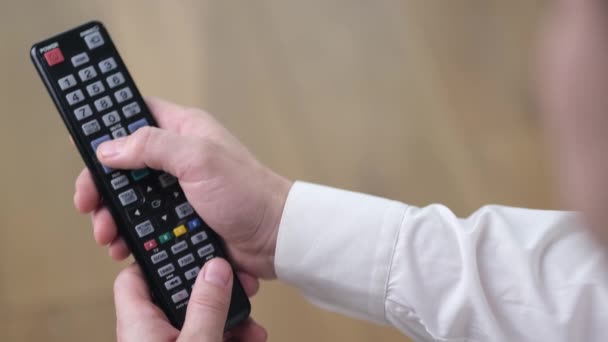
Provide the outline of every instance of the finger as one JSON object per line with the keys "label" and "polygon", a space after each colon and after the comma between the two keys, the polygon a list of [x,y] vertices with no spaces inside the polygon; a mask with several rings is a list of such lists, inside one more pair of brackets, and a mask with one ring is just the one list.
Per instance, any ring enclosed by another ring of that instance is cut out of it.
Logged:
{"label": "finger", "polygon": [[224,329],[231,297],[233,279],[233,275],[231,267],[226,261],[220,258],[214,258],[205,264],[196,281],[188,304],[185,322],[180,335],[180,341],[205,341],[212,342],[221,341],[223,337]]}
{"label": "finger", "polygon": [[253,297],[258,292],[259,288],[259,280],[255,277],[247,273],[243,272],[237,272],[237,275],[248,297]]}
{"label": "finger", "polygon": [[123,169],[137,169],[147,167],[163,170],[183,180],[188,181],[186,172],[196,168],[192,165],[201,162],[200,157],[205,156],[203,140],[185,136],[181,136],[176,133],[154,127],[143,127],[130,136],[105,142],[98,147],[97,156],[101,163],[112,168]]}
{"label": "finger", "polygon": [[268,336],[266,330],[252,319],[248,319],[248,320],[226,333],[224,337],[224,341],[229,342],[245,341],[250,342],[263,342],[267,340]]}
{"label": "finger", "polygon": [[88,213],[96,209],[99,205],[100,201],[100,197],[96,187],[93,181],[92,176],[88,168],[84,168],[79,175],[76,180],[75,185],[74,204],[77,210],[82,213]]}
{"label": "finger", "polygon": [[118,235],[116,225],[108,208],[104,206],[97,209],[92,215],[93,229],[93,233],[95,240],[98,244],[103,246],[107,245],[116,239]]}
{"label": "finger", "polygon": [[118,238],[111,242],[108,248],[108,253],[112,259],[116,261],[120,261],[126,259],[130,255],[130,251],[126,243],[122,237],[118,237]]}
{"label": "finger", "polygon": [[160,127],[178,133],[182,133],[183,127],[183,123],[188,121],[187,118],[188,115],[184,107],[179,105],[159,98],[151,97],[146,97],[145,100],[146,104]]}
{"label": "finger", "polygon": [[131,264],[120,272],[114,283],[114,294],[117,319],[121,320],[125,317],[135,317],[141,312],[142,308],[150,305],[151,299],[144,277],[139,267],[135,264]]}

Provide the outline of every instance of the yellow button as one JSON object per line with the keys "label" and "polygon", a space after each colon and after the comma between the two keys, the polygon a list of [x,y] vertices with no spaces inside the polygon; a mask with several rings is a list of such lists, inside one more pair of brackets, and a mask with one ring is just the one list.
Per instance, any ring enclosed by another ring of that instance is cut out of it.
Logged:
{"label": "yellow button", "polygon": [[173,232],[176,237],[178,237],[186,233],[187,231],[186,227],[183,225],[181,225],[173,229]]}

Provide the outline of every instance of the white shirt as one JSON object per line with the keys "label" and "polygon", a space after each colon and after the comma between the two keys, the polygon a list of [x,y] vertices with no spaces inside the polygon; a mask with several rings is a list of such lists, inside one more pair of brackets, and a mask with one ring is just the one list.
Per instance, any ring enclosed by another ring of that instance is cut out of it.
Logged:
{"label": "white shirt", "polygon": [[458,218],[444,206],[436,205],[420,208],[381,198],[296,181],[289,194],[280,225],[275,260],[276,271],[279,279],[300,289],[308,299],[324,308],[360,318],[393,326],[418,341],[608,341],[608,255],[585,232],[575,214],[566,212],[534,210],[494,206],[483,207],[468,218]]}

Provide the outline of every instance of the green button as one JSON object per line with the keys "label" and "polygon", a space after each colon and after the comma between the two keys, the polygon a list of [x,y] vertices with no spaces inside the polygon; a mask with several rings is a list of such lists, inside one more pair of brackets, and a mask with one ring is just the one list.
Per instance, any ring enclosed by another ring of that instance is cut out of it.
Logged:
{"label": "green button", "polygon": [[131,171],[131,176],[135,182],[145,177],[149,174],[149,169],[145,168],[143,169],[135,170]]}
{"label": "green button", "polygon": [[172,238],[172,234],[169,232],[167,232],[159,236],[159,240],[161,244],[163,244],[171,240]]}

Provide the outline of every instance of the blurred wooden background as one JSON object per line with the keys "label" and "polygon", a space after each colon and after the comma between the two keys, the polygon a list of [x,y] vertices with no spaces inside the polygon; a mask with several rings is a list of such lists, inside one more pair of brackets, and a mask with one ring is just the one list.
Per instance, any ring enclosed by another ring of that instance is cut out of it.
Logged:
{"label": "blurred wooden background", "polygon": [[[551,177],[534,111],[529,62],[542,9],[539,1],[458,0],[377,1],[335,0],[285,1],[273,0],[157,1],[58,1],[10,0],[0,3],[0,102],[2,109],[0,128],[0,193],[0,341],[108,341],[114,339],[114,316],[111,290],[114,276],[123,265],[112,263],[103,249],[94,244],[88,218],[77,215],[72,207],[73,181],[83,164],[67,138],[66,131],[28,58],[31,43],[95,17],[106,23],[143,93],[209,109],[263,161],[288,177],[373,193],[418,205],[441,202],[464,216],[486,203],[548,208],[555,205]],[[297,292],[278,283],[266,283],[254,302],[254,316],[268,328],[271,341],[401,341],[405,338],[387,327],[379,327],[320,311],[304,301]]]}

